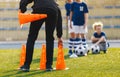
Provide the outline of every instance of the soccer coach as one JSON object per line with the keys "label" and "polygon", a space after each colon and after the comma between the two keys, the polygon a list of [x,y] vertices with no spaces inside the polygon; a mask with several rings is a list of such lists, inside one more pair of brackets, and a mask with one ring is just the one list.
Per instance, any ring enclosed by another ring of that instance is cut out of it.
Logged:
{"label": "soccer coach", "polygon": [[45,26],[46,42],[46,60],[47,58],[46,67],[46,71],[52,71],[53,56],[54,48],[54,32],[55,28],[56,28],[58,40],[58,42],[62,42],[62,38],[61,40],[62,34],[62,21],[61,12],[59,8],[58,9],[58,4],[53,0],[21,0],[20,3],[20,4],[19,8],[22,13],[23,13],[28,9],[26,8],[28,4],[34,2],[32,7],[33,11],[32,13],[34,14],[38,13],[36,14],[47,14],[47,18],[45,19],[40,20],[32,22],[31,23],[30,25],[28,37],[26,45],[26,58],[23,66],[20,67],[20,71],[21,70],[26,72],[30,70],[30,63],[31,65],[33,55],[34,47],[35,42],[38,36],[39,31],[43,23],[44,22],[45,22]]}

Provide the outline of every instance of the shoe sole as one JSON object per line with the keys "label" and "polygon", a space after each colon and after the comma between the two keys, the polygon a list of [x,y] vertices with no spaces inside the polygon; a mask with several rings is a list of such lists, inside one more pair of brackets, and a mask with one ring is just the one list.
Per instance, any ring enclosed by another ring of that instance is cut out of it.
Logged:
{"label": "shoe sole", "polygon": [[27,69],[23,69],[19,68],[18,70],[25,72],[29,72],[29,70]]}

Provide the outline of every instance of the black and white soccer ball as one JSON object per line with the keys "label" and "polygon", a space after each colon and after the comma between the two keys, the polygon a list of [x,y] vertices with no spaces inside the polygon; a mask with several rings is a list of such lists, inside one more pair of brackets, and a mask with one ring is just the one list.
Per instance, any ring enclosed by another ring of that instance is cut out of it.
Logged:
{"label": "black and white soccer ball", "polygon": [[93,45],[92,47],[91,45],[91,50],[93,54],[97,54],[100,53],[100,49],[99,45]]}
{"label": "black and white soccer ball", "polygon": [[86,56],[87,55],[86,48],[85,49],[83,45],[81,45],[79,46],[75,49],[75,54],[78,56]]}

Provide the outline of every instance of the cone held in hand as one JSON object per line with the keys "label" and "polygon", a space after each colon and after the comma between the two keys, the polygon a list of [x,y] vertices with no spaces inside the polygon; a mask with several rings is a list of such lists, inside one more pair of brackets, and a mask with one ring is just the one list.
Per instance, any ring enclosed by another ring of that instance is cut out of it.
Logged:
{"label": "cone held in hand", "polygon": [[23,24],[34,21],[43,19],[47,17],[47,14],[31,14],[21,13],[19,10],[18,14],[18,18],[21,28]]}
{"label": "cone held in hand", "polygon": [[26,46],[24,45],[22,45],[22,49],[20,50],[22,50],[20,56],[20,68],[23,64],[24,65],[25,60],[26,56]]}
{"label": "cone held in hand", "polygon": [[45,70],[46,68],[46,45],[44,43],[42,46],[42,51],[40,61],[40,70]]}

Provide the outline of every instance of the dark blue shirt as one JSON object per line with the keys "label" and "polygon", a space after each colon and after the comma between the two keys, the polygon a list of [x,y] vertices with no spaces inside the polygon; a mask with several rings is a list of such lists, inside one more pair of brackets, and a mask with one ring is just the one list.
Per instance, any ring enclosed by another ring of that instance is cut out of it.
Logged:
{"label": "dark blue shirt", "polygon": [[73,2],[71,6],[71,10],[73,13],[73,21],[74,25],[79,25],[80,26],[85,24],[85,19],[84,14],[87,13],[88,13],[88,9],[86,4],[83,2],[79,3],[75,2]]}
{"label": "dark blue shirt", "polygon": [[96,38],[101,38],[103,35],[106,39],[106,34],[103,32],[102,31],[99,35],[97,32],[94,32],[93,36]]}
{"label": "dark blue shirt", "polygon": [[66,3],[65,6],[66,12],[66,16],[70,16],[71,7],[71,3]]}

